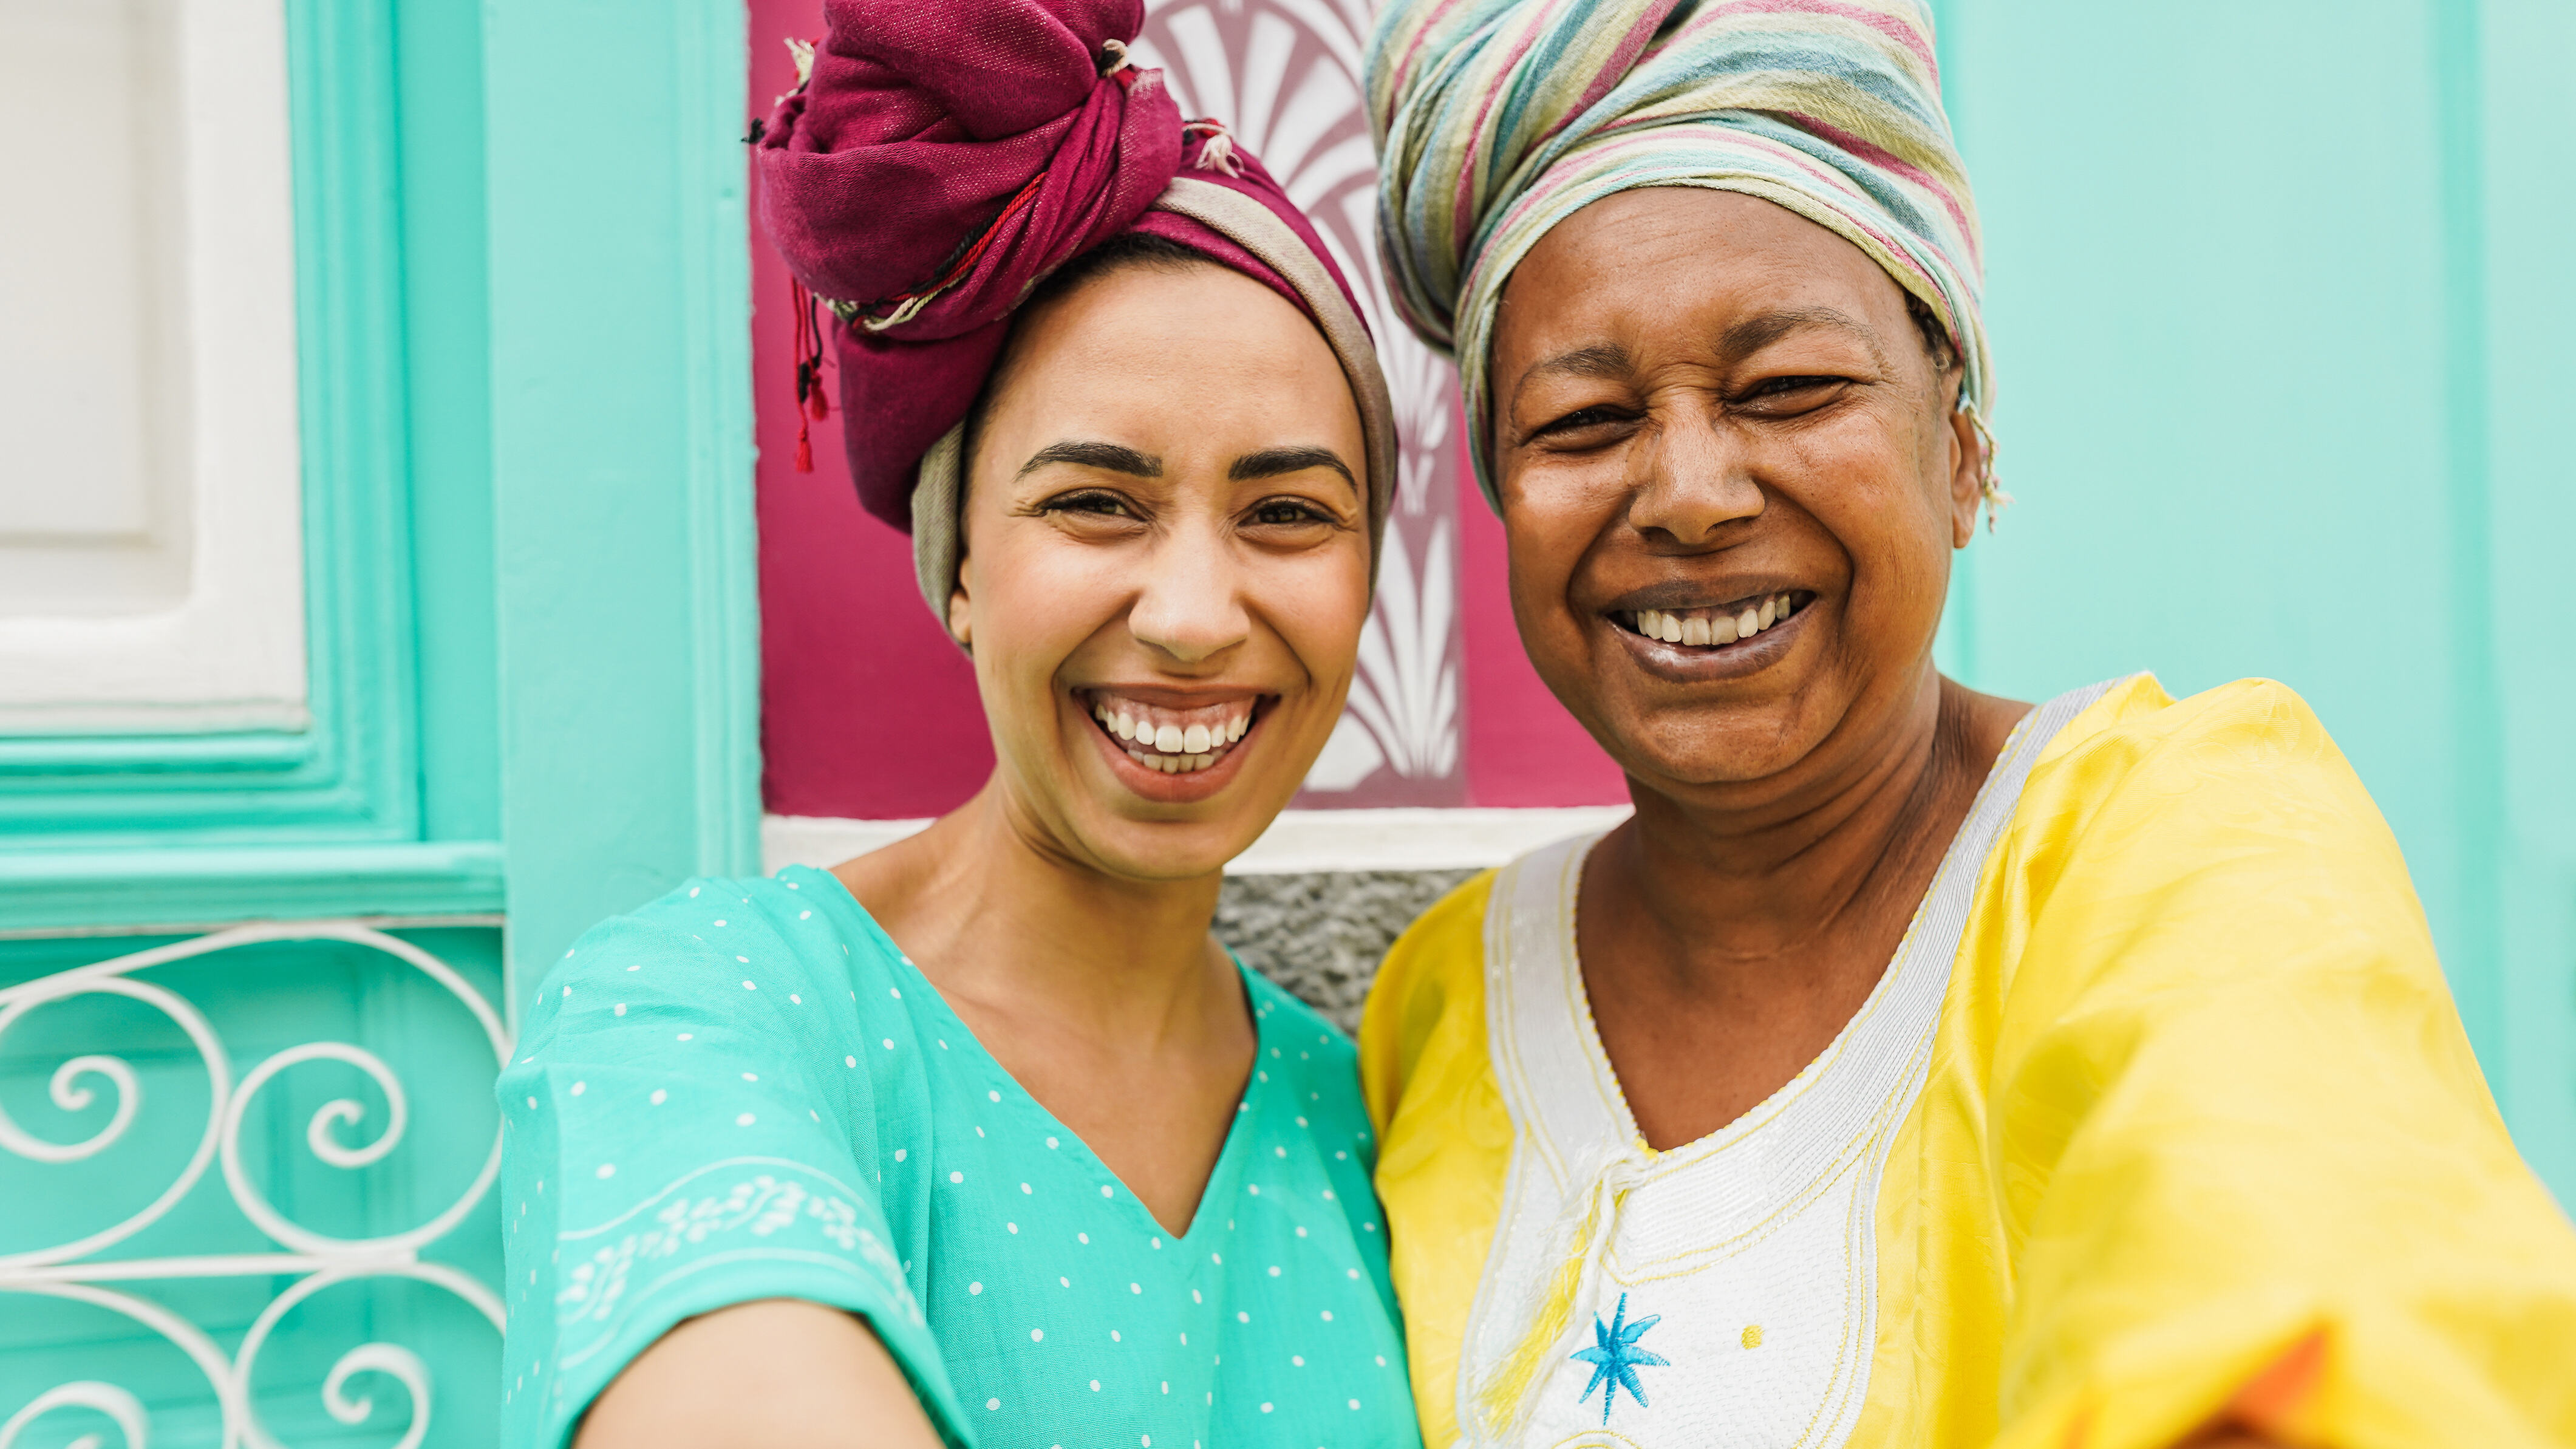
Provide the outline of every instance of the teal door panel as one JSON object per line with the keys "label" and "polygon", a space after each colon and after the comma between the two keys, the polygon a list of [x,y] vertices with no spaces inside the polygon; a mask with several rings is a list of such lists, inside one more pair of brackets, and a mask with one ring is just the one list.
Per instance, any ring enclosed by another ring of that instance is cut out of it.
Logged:
{"label": "teal door panel", "polygon": [[2350,4],[2063,6],[2035,0],[1946,0],[1941,9],[1945,90],[1982,204],[2003,476],[2021,502],[1967,552],[1942,643],[1945,661],[1973,685],[2027,698],[2143,668],[2181,695],[2249,674],[2280,678],[2306,695],[2352,759],[2403,842],[2469,1030],[2518,1141],[2565,1200],[2576,1200],[2576,783],[2560,741],[2576,697],[2576,579],[2554,556],[2576,521],[2565,446],[2562,354],[2576,311],[2562,252],[2576,200],[2558,144],[2576,118],[2562,75],[2576,47],[2576,14],[2547,0],[2363,0]]}
{"label": "teal door panel", "polygon": [[251,1444],[488,1446],[497,1424],[501,1250],[510,1217],[488,1185],[499,1122],[491,1085],[520,1001],[581,928],[693,874],[757,869],[756,634],[751,577],[741,9],[733,0],[543,1],[492,8],[443,0],[284,0],[292,139],[311,726],[302,731],[0,739],[0,1439],[22,1446]]}

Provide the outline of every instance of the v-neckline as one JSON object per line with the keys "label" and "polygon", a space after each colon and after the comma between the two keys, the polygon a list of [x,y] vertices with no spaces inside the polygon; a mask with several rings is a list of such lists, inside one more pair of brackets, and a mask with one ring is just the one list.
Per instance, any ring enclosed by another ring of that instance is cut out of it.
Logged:
{"label": "v-neckline", "polygon": [[831,898],[857,918],[863,936],[891,958],[893,970],[927,1002],[938,1029],[951,1030],[963,1041],[970,1063],[1006,1085],[989,1090],[1009,1092],[1005,1100],[1036,1119],[1049,1135],[1060,1137],[1073,1156],[1123,1193],[1123,1210],[1138,1218],[1152,1237],[1170,1239],[1176,1247],[1197,1247],[1213,1234],[1210,1207],[1222,1185],[1239,1176],[1241,1160],[1250,1153],[1255,1095],[1265,1087],[1264,1051],[1275,1050],[1270,1012],[1261,1007],[1258,979],[1229,949],[1228,954],[1242,983],[1255,1034],[1254,1055],[1224,1139],[1204,1182],[1187,1228],[1177,1234],[1156,1218],[1141,1196],[1081,1136],[1064,1123],[1001,1063],[928,977],[834,873],[809,866],[795,867],[831,881]]}

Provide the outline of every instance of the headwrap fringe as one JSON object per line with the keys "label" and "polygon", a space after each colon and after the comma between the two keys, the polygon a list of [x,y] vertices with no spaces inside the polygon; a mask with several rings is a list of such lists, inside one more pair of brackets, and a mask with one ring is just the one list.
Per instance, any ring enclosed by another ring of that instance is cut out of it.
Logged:
{"label": "headwrap fringe", "polygon": [[1597,1291],[1624,1198],[1647,1174],[1654,1154],[1641,1144],[1634,1150],[1621,1150],[1604,1143],[1576,1167],[1570,1179],[1577,1189],[1557,1222],[1551,1227],[1542,1259],[1560,1265],[1508,1321],[1522,1325],[1511,1349],[1474,1378],[1472,1411],[1481,1430],[1474,1442],[1497,1444],[1514,1443],[1531,1407],[1530,1391],[1556,1365],[1564,1338],[1577,1323],[1579,1307]]}

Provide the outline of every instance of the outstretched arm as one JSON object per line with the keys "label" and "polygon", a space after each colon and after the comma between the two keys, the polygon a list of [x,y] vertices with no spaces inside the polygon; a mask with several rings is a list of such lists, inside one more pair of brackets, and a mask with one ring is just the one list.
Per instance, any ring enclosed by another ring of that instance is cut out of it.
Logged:
{"label": "outstretched arm", "polygon": [[797,1300],[771,1299],[737,1305],[683,1321],[641,1354],[601,1393],[577,1432],[574,1449],[765,1449],[790,1444],[812,1449],[939,1449],[940,1441],[902,1373],[863,1320],[834,1308]]}

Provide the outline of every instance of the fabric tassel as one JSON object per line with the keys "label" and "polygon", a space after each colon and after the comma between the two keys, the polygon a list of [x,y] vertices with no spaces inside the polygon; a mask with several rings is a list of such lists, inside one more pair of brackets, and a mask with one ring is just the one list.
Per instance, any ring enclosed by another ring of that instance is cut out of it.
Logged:
{"label": "fabric tassel", "polygon": [[795,470],[800,473],[813,472],[810,424],[829,417],[829,406],[823,378],[823,330],[818,319],[814,294],[801,283],[791,279],[791,305],[795,367],[794,397],[800,425],[794,459]]}
{"label": "fabric tassel", "polygon": [[1222,123],[1212,118],[1202,118],[1184,123],[1184,136],[1196,135],[1204,138],[1198,154],[1192,163],[1193,169],[1220,172],[1230,177],[1240,178],[1243,169],[1235,156],[1235,147],[1231,135]]}
{"label": "fabric tassel", "polygon": [[1644,1180],[1652,1158],[1606,1148],[1571,1179],[1585,1186],[1551,1230],[1544,1259],[1558,1265],[1524,1302],[1515,1320],[1523,1326],[1510,1351],[1474,1376],[1474,1411],[1480,1421],[1477,1443],[1512,1443],[1529,1409],[1531,1392],[1554,1364],[1550,1356],[1570,1331],[1615,1237],[1618,1213],[1625,1195]]}

